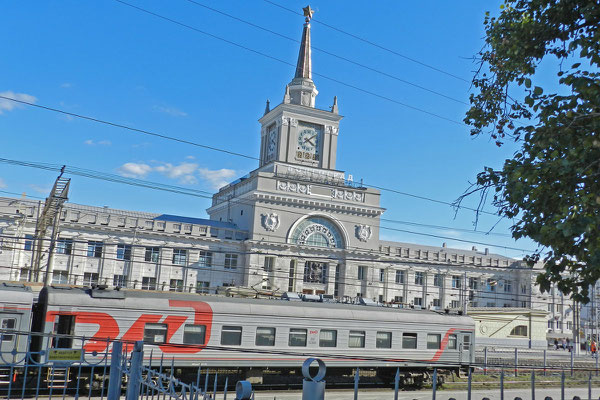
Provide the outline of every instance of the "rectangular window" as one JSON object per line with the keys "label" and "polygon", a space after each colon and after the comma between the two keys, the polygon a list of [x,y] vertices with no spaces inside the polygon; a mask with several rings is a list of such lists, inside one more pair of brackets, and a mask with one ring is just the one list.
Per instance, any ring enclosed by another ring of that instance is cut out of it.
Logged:
{"label": "rectangular window", "polygon": [[454,275],[456,276],[452,276],[452,288],[461,288],[461,278],[462,277]]}
{"label": "rectangular window", "polygon": [[455,308],[459,308],[459,301],[457,300],[452,300],[450,304],[450,308],[457,309]]}
{"label": "rectangular window", "polygon": [[[1,325],[0,325],[2,330],[15,330],[16,328],[16,319],[14,318],[6,318],[1,320]],[[2,339],[1,338],[2,342],[8,342],[13,340],[15,335],[9,334],[8,333],[4,331],[1,335]]]}
{"label": "rectangular window", "polygon": [[145,250],[145,261],[150,262],[158,262],[159,258],[160,248],[158,247],[146,247]]}
{"label": "rectangular window", "polygon": [[52,272],[52,283],[55,284],[67,284],[68,282],[68,271],[64,271],[56,270]]}
{"label": "rectangular window", "polygon": [[504,292],[509,293],[513,292],[512,291],[512,281],[508,280],[504,282]]}
{"label": "rectangular window", "polygon": [[433,285],[436,287],[442,287],[443,285],[443,275],[441,274],[435,274],[434,276]]}
{"label": "rectangular window", "polygon": [[304,277],[304,282],[309,283],[326,283],[326,276],[328,264],[324,262],[307,261],[305,262]]}
{"label": "rectangular window", "polygon": [[63,238],[59,238],[56,243],[56,252],[57,254],[61,254],[70,255],[72,252],[73,244],[73,240],[71,239]]}
{"label": "rectangular window", "polygon": [[427,349],[440,349],[441,341],[441,335],[439,334],[427,334]]}
{"label": "rectangular window", "polygon": [[435,307],[439,307],[441,306],[441,302],[440,299],[434,298],[433,301],[433,306]]}
{"label": "rectangular window", "polygon": [[319,347],[336,347],[337,345],[337,330],[332,330],[322,329],[319,334]]}
{"label": "rectangular window", "polygon": [[30,276],[30,272],[31,272],[29,268],[21,268],[20,271],[19,281],[29,281]]}
{"label": "rectangular window", "polygon": [[173,249],[173,253],[172,262],[175,265],[187,265],[187,250],[183,249]]}
{"label": "rectangular window", "polygon": [[526,284],[522,284],[521,287],[521,293],[523,294],[527,294],[527,286]]}
{"label": "rectangular window", "polygon": [[549,329],[553,329],[553,320],[549,320],[547,321],[548,327]]}
{"label": "rectangular window", "polygon": [[385,280],[385,269],[380,269],[379,272],[379,282],[384,282]]}
{"label": "rectangular window", "polygon": [[237,254],[231,254],[227,253],[229,254],[225,254],[225,259],[224,268],[227,269],[235,269],[237,268],[238,256]]}
{"label": "rectangular window", "polygon": [[405,281],[405,271],[401,270],[397,270],[399,271],[396,271],[395,279],[395,283],[398,284],[403,284]]}
{"label": "rectangular window", "polygon": [[143,338],[144,342],[152,344],[160,344],[166,342],[167,331],[168,325],[159,323],[146,323],[144,327],[144,334]]}
{"label": "rectangular window", "polygon": [[416,349],[417,347],[417,333],[406,333],[406,332],[402,334],[402,348],[407,349]]}
{"label": "rectangular window", "polygon": [[176,292],[183,292],[183,280],[181,279],[170,279],[170,282],[169,291]]}
{"label": "rectangular window", "polygon": [[257,327],[256,332],[255,346],[275,346],[276,329],[269,327]]}
{"label": "rectangular window", "polygon": [[453,334],[452,334],[448,336],[448,344],[447,348],[450,349],[456,350],[457,348],[457,335]]}
{"label": "rectangular window", "polygon": [[83,284],[84,286],[88,286],[97,285],[99,280],[99,276],[98,273],[94,273],[86,272],[85,274],[84,272]]}
{"label": "rectangular window", "polygon": [[199,252],[199,256],[198,265],[201,267],[211,267],[212,265],[213,253],[208,251],[201,251]]}
{"label": "rectangular window", "polygon": [[416,306],[420,306],[424,305],[422,303],[422,298],[420,297],[415,297],[413,300],[413,304]]}
{"label": "rectangular window", "polygon": [[358,280],[366,280],[367,278],[367,266],[358,266],[358,277],[357,275]]}
{"label": "rectangular window", "polygon": [[274,271],[275,261],[276,258],[271,256],[267,256],[264,260],[263,270],[266,272],[272,272]]}
{"label": "rectangular window", "polygon": [[197,344],[201,345],[205,343],[206,325],[200,325],[184,324],[183,343],[186,344]]}
{"label": "rectangular window", "polygon": [[[288,277],[288,291],[293,292],[295,287],[295,273],[297,260],[291,260],[290,263],[290,267]],[[336,271],[339,271],[339,267],[340,266],[336,267]]]}
{"label": "rectangular window", "polygon": [[142,280],[142,289],[145,290],[155,290],[157,289],[156,284],[156,278],[152,277],[143,277]]}
{"label": "rectangular window", "polygon": [[127,286],[127,279],[125,275],[114,275],[113,278],[113,286],[116,287],[126,288]]}
{"label": "rectangular window", "polygon": [[300,329],[290,328],[289,333],[289,340],[288,345],[294,347],[305,347],[307,342],[307,330],[305,329]]}
{"label": "rectangular window", "polygon": [[197,281],[196,292],[199,293],[204,294],[208,294],[209,292],[210,282],[208,281]]}
{"label": "rectangular window", "polygon": [[117,247],[117,259],[122,260],[131,260],[132,247],[131,245],[123,244],[119,244]]}
{"label": "rectangular window", "polygon": [[489,278],[488,277],[487,282],[488,290],[491,292],[495,292],[496,290],[497,281],[495,279]]}
{"label": "rectangular window", "polygon": [[395,296],[394,298],[394,302],[397,303],[401,304],[405,301],[403,301],[403,296]]}
{"label": "rectangular window", "polygon": [[366,337],[365,331],[354,331],[350,330],[349,335],[348,347],[353,348],[364,348],[365,346],[365,335]]}
{"label": "rectangular window", "polygon": [[26,236],[25,234],[24,249],[24,250],[29,251],[31,251],[33,248],[33,240],[34,236],[32,235],[27,234]]}
{"label": "rectangular window", "polygon": [[424,273],[422,272],[415,272],[415,281],[414,281],[416,285],[421,285],[422,287],[424,280]]}
{"label": "rectangular window", "polygon": [[478,278],[470,277],[469,280],[469,288],[477,291],[479,282]]}
{"label": "rectangular window", "polygon": [[232,345],[237,346],[241,345],[242,333],[242,326],[223,326],[221,333],[221,345]]}
{"label": "rectangular window", "polygon": [[99,241],[88,241],[88,246],[87,255],[88,257],[101,258],[102,256],[103,246],[103,242]]}
{"label": "rectangular window", "polygon": [[392,346],[392,333],[390,332],[386,332],[378,331],[376,335],[376,347],[379,348],[391,348]]}

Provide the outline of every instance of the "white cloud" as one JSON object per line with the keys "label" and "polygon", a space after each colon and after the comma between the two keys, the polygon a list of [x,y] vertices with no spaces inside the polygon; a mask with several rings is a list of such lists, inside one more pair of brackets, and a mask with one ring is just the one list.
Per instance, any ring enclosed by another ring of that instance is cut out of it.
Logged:
{"label": "white cloud", "polygon": [[193,160],[197,157],[190,155],[189,155],[185,157],[185,159],[192,160]]}
{"label": "white cloud", "polygon": [[[15,93],[11,91],[6,91],[4,92],[0,92],[0,95],[6,97],[14,99],[31,103],[35,103],[37,100],[37,98],[31,95],[22,93]],[[9,100],[0,98],[0,113],[11,111],[18,108],[22,108],[23,104]]]}
{"label": "white cloud", "polygon": [[96,142],[91,139],[89,139],[84,141],[84,144],[91,146],[97,146],[95,145],[104,146],[110,146],[112,143],[110,141],[106,140],[101,140]]}
{"label": "white cloud", "polygon": [[179,165],[175,166],[169,163],[165,163],[154,168],[154,170],[163,174],[172,179],[178,179],[181,183],[192,184],[197,183],[197,178],[193,175],[198,168],[198,164],[192,163],[180,163]]}
{"label": "white cloud", "polygon": [[153,109],[159,112],[164,113],[170,115],[174,117],[184,117],[188,115],[187,113],[174,107],[166,106],[160,106],[154,105]]}
{"label": "white cloud", "polygon": [[74,85],[72,83],[66,82],[60,85],[61,88],[70,88]]}
{"label": "white cloud", "polygon": [[176,165],[169,163],[153,161],[149,163],[155,163],[159,165],[152,166],[144,163],[134,163],[132,162],[124,164],[117,170],[120,175],[133,178],[142,178],[153,172],[159,173],[171,179],[176,179],[179,183],[191,185],[198,183],[198,177],[210,184],[213,189],[217,189],[229,183],[237,173],[235,170],[227,169],[212,170],[205,168],[200,168],[197,163],[182,162]]}
{"label": "white cloud", "polygon": [[28,186],[33,190],[41,194],[46,194],[47,196],[50,192],[52,188],[50,187],[45,187],[34,184],[29,184]]}
{"label": "white cloud", "polygon": [[140,163],[126,163],[118,168],[118,173],[124,177],[137,178],[145,177],[148,173],[152,171],[152,167],[146,164]]}
{"label": "white cloud", "polygon": [[227,169],[211,170],[204,168],[199,168],[198,171],[199,175],[210,183],[214,189],[218,189],[224,186],[229,183],[232,178],[236,175],[236,171],[231,169]]}
{"label": "white cloud", "polygon": [[6,188],[7,186],[5,182],[1,177],[0,179],[0,189]]}

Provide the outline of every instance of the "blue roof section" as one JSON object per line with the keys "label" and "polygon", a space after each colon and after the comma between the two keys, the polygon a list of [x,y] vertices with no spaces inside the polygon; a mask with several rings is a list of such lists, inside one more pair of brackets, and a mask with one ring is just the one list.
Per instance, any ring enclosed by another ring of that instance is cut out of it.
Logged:
{"label": "blue roof section", "polygon": [[186,223],[209,226],[219,228],[238,229],[236,224],[229,222],[225,222],[206,219],[180,216],[165,214],[161,215],[153,219],[155,220]]}

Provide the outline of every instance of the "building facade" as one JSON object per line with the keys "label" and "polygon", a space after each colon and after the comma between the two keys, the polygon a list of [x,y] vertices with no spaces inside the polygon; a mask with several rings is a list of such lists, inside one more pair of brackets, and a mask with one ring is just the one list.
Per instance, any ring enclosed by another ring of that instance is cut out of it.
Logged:
{"label": "building facade", "polygon": [[[0,198],[0,280],[42,282],[47,272],[54,284],[88,285],[101,284],[138,289],[214,293],[227,288],[235,293],[273,293],[294,292],[329,296],[350,301],[365,297],[382,303],[429,309],[504,308],[513,313],[520,309],[547,315],[547,329],[559,335],[570,336],[572,326],[567,324],[570,300],[554,292],[541,294],[535,284],[536,271],[517,260],[475,249],[464,250],[379,240],[380,217],[385,211],[380,205],[380,191],[353,182],[352,177],[336,168],[338,138],[342,135],[337,97],[328,110],[315,108],[317,91],[311,76],[310,9],[304,27],[295,76],[285,88],[282,103],[271,109],[268,103],[264,115],[259,119],[261,144],[259,168],[220,189],[213,197],[207,219],[120,210],[67,203],[58,217],[58,238],[49,264],[50,237],[34,238],[35,226],[44,203],[22,198]],[[506,333],[517,338],[533,338],[532,329],[528,326]],[[42,260],[34,260],[33,249],[42,248]],[[546,346],[537,331],[533,346]]]}

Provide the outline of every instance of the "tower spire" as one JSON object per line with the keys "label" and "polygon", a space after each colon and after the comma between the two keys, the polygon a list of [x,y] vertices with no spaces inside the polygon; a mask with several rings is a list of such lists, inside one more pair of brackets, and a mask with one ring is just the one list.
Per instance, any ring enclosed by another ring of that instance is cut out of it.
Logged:
{"label": "tower spire", "polygon": [[315,107],[315,99],[318,92],[312,79],[311,39],[310,21],[314,12],[309,5],[303,9],[305,19],[305,23],[303,28],[302,37],[298,58],[295,74],[293,79],[289,84],[291,100],[292,104],[302,105],[311,107]]}

